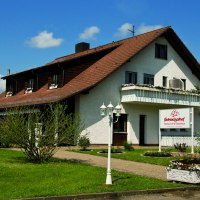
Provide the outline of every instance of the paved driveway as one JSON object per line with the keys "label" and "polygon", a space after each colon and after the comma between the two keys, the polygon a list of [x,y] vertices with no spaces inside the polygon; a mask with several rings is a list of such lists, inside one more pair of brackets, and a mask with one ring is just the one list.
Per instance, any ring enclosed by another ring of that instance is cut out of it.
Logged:
{"label": "paved driveway", "polygon": [[[163,166],[155,165],[146,163],[142,163],[130,161],[123,160],[112,158],[111,161],[111,168],[120,171],[136,174],[140,175],[159,179],[164,180],[166,180],[166,168]],[[107,158],[98,156],[91,155],[80,153],[68,151],[65,151],[66,148],[60,148],[56,153],[54,156],[55,157],[63,159],[72,159],[79,160],[86,163],[96,166],[105,167],[106,169],[107,165]]]}

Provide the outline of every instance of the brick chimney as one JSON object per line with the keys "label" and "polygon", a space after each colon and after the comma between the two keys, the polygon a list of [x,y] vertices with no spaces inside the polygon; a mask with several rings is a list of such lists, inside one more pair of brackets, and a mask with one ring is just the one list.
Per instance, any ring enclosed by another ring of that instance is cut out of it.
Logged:
{"label": "brick chimney", "polygon": [[90,44],[85,42],[80,42],[82,43],[77,43],[75,46],[75,53],[83,52],[84,51],[89,49],[90,48]]}

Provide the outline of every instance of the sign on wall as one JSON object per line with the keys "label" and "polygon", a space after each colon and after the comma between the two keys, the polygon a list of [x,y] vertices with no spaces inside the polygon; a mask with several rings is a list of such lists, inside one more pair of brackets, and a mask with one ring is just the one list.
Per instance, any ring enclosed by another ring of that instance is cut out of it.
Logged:
{"label": "sign on wall", "polygon": [[160,122],[160,128],[162,129],[166,129],[170,128],[174,129],[179,128],[190,128],[190,108],[183,108],[179,109],[170,109],[160,110],[160,118],[159,116]]}

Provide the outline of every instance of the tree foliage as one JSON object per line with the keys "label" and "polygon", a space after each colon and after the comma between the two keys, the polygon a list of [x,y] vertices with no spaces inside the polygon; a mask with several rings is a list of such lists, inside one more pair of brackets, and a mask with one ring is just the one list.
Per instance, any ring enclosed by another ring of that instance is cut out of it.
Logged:
{"label": "tree foliage", "polygon": [[83,129],[83,125],[78,115],[66,114],[67,105],[59,104],[51,104],[47,106],[42,112],[37,109],[32,108],[28,107],[20,107],[8,109],[6,110],[6,114],[0,121],[0,140],[2,135],[6,139],[7,143],[13,144],[22,149],[27,156],[31,161],[38,162],[42,162],[46,161],[53,156],[57,148],[55,148],[61,144],[76,145],[80,133]]}

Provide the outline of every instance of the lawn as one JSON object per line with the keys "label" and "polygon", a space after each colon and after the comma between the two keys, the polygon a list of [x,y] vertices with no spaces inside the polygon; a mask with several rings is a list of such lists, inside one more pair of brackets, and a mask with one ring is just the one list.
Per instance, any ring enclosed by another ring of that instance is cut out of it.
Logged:
{"label": "lawn", "polygon": [[[143,154],[147,151],[158,151],[158,148],[141,148],[129,151],[122,148],[122,152],[124,153],[112,153],[112,158],[116,158],[120,159],[133,161],[147,163],[159,165],[166,166],[168,166],[171,160],[175,160],[181,157],[156,157],[144,156]],[[74,150],[82,153],[85,153],[93,155],[102,156],[107,157],[107,153],[98,153],[102,151],[102,149],[91,149],[90,151],[86,151]],[[168,151],[177,151],[174,149],[168,149]],[[190,152],[189,150],[188,148],[188,152]]]}
{"label": "lawn", "polygon": [[166,182],[150,178],[114,171],[112,172],[113,184],[109,186],[105,185],[106,169],[92,166],[78,162],[72,161],[65,161],[57,159],[52,159],[49,163],[41,164],[36,164],[28,162],[25,158],[24,153],[10,150],[0,149],[0,199],[6,200],[11,199],[30,197],[63,195],[78,194],[89,193],[108,192],[117,191],[140,190],[163,188],[168,188],[186,186],[178,183]]}

